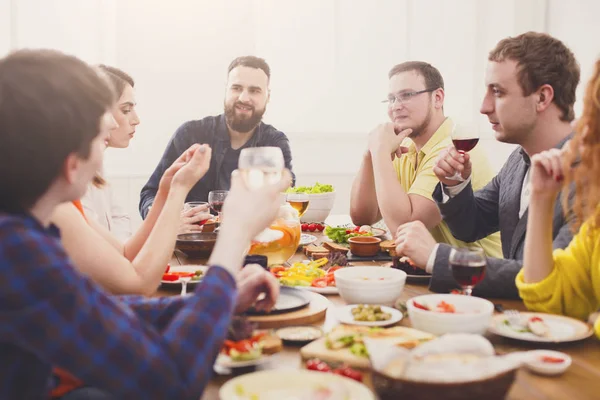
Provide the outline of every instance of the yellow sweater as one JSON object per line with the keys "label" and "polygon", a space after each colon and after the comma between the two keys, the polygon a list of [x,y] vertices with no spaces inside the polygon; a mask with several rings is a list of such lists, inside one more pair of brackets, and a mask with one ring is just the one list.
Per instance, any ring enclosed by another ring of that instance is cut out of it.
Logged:
{"label": "yellow sweater", "polygon": [[[542,281],[535,283],[524,283],[522,270],[517,276],[516,285],[527,308],[534,311],[565,315],[586,321],[590,313],[597,311],[600,305],[600,229],[594,229],[585,223],[566,249],[558,249],[553,252],[554,267],[550,275]],[[595,323],[595,333],[600,339],[600,317]]]}

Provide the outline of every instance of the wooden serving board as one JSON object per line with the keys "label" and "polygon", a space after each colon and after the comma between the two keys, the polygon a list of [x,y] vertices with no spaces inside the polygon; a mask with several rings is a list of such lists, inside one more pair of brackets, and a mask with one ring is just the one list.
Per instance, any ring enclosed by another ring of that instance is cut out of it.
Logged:
{"label": "wooden serving board", "polygon": [[282,313],[271,315],[248,316],[248,320],[257,323],[259,328],[264,329],[269,329],[297,325],[304,325],[313,324],[324,319],[327,309],[331,303],[327,298],[317,293],[306,291],[306,293],[310,298],[310,302],[308,306],[298,310],[287,313]]}
{"label": "wooden serving board", "polygon": [[318,358],[326,362],[341,362],[353,367],[364,369],[370,368],[370,361],[368,357],[360,357],[355,355],[347,348],[332,350],[327,348],[325,344],[327,339],[324,337],[308,344],[301,349],[300,353],[303,359]]}

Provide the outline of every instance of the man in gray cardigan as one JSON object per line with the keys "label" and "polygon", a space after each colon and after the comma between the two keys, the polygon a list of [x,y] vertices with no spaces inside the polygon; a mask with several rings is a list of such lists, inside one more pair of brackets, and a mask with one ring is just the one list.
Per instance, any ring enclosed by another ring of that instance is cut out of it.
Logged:
{"label": "man in gray cardigan", "polygon": [[[501,232],[504,259],[488,258],[484,280],[475,287],[473,294],[486,297],[519,298],[514,279],[522,266],[529,199],[529,159],[536,153],[556,147],[561,148],[570,138],[572,129],[570,123],[574,118],[575,91],[580,77],[579,67],[571,51],[560,41],[546,34],[529,32],[516,37],[503,39],[490,53],[486,76],[486,92],[480,111],[487,116],[498,141],[520,145],[510,156],[499,173],[486,187],[474,193],[470,181],[471,165],[468,153],[459,153],[452,145],[440,154],[434,170],[441,183],[437,185],[433,197],[453,235],[462,241],[471,242],[497,231]],[[457,287],[448,264],[451,246],[435,243],[422,225],[412,223],[399,227],[396,243],[398,252],[412,258],[418,266],[432,273],[431,291],[446,292]],[[571,240],[572,236],[560,202],[556,202],[553,223],[554,248],[565,248]],[[457,171],[466,181],[461,182],[448,179]]]}

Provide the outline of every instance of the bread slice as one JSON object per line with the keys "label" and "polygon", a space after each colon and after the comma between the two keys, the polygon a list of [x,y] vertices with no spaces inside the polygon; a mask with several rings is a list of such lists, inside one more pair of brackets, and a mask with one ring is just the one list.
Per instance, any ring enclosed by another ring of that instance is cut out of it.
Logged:
{"label": "bread slice", "polygon": [[312,244],[305,247],[304,250],[305,255],[310,258],[311,257],[315,254],[319,254],[325,257],[329,257],[329,251],[325,247],[313,245]]}
{"label": "bread slice", "polygon": [[262,350],[262,354],[272,354],[277,353],[283,350],[283,346],[282,341],[279,337],[273,334],[268,334],[261,340]]}
{"label": "bread slice", "polygon": [[332,242],[324,242],[323,245],[328,251],[341,253],[345,255],[349,252],[348,248],[339,244]]}
{"label": "bread slice", "polygon": [[396,252],[395,247],[396,249],[395,241],[393,240],[387,240],[380,243],[380,248],[384,251],[388,252],[391,257],[396,257]]}

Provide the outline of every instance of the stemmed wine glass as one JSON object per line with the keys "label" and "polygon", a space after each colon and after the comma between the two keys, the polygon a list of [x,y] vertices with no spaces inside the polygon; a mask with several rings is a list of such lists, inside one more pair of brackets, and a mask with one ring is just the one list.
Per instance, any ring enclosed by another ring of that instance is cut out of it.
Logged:
{"label": "stemmed wine glass", "polygon": [[309,204],[309,198],[308,194],[304,193],[288,193],[286,196],[286,200],[298,213],[300,218],[305,213],[308,208]]}
{"label": "stemmed wine glass", "polygon": [[[238,164],[238,168],[247,186],[252,190],[256,190],[266,185],[273,184],[280,182],[285,164],[283,154],[279,147],[253,147],[243,149],[240,153]],[[270,241],[266,239],[271,236],[272,230],[265,228],[254,240],[259,242]]]}
{"label": "stemmed wine glass", "polygon": [[212,210],[217,213],[219,224],[221,221],[221,213],[224,202],[229,192],[225,190],[216,190],[209,192],[208,199],[209,204]]}
{"label": "stemmed wine glass", "polygon": [[280,181],[285,164],[283,154],[279,147],[255,147],[251,148],[246,148],[241,151],[238,163],[238,168],[249,189],[258,189],[265,185],[274,184]]}
{"label": "stemmed wine glass", "polygon": [[483,279],[485,274],[486,258],[484,251],[480,248],[453,248],[450,253],[449,262],[453,277],[464,290],[466,295],[471,296],[473,287],[477,285]]}
{"label": "stemmed wine glass", "polygon": [[[456,149],[459,153],[464,154],[472,150],[477,144],[479,140],[479,134],[477,129],[467,129],[463,127],[456,123],[454,123],[452,130],[451,136],[453,144]],[[447,177],[447,179],[458,181],[465,181],[461,174],[457,171],[453,176]]]}

